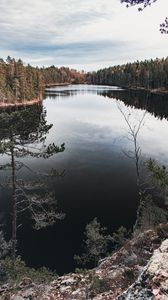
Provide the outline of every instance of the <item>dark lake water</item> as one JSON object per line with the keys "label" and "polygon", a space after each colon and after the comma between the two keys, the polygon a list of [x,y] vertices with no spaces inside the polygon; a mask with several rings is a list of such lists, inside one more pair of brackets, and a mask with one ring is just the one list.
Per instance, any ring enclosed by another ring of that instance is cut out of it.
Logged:
{"label": "dark lake water", "polygon": [[[146,110],[144,125],[141,129],[138,136],[138,142],[141,148],[143,161],[151,157],[166,165],[168,160],[168,96],[150,96],[144,93],[128,92],[116,87],[83,85],[64,86],[47,89],[43,106],[37,109],[31,107],[32,118],[40,118],[41,112],[45,110],[47,122],[53,124],[46,139],[47,143],[54,143],[58,145],[65,143],[65,151],[48,159],[24,157],[20,159],[35,171],[46,172],[52,168],[56,168],[60,172],[65,170],[65,176],[54,179],[50,184],[50,189],[54,191],[60,208],[66,215],[65,219],[58,222],[52,227],[37,231],[31,229],[29,220],[25,218],[22,222],[23,226],[18,231],[18,251],[29,266],[45,266],[54,269],[60,274],[74,270],[75,264],[73,258],[74,254],[80,253],[84,230],[87,223],[95,217],[112,232],[122,225],[131,229],[136,220],[136,212],[138,205],[136,179],[135,162],[124,154],[133,151],[133,143],[129,138],[128,127],[120,110],[126,115],[130,115],[131,124],[136,126]],[[1,188],[0,192],[1,202],[1,222],[6,224],[5,230],[9,232],[10,204],[10,191],[6,188]],[[22,169],[17,174],[18,178],[28,180],[37,177],[26,169]],[[10,172],[0,171],[1,182],[10,176]],[[4,155],[0,155],[0,163],[5,164],[10,159]]]}

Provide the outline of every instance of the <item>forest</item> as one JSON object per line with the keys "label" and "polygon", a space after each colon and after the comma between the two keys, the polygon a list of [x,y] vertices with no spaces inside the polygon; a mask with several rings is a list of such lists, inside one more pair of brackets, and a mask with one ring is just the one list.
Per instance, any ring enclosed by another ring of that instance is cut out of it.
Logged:
{"label": "forest", "polygon": [[164,90],[168,90],[168,57],[161,59],[157,58],[153,60],[137,61],[133,63],[129,63],[125,64],[102,69],[91,73],[87,74],[87,80],[93,84],[110,85],[114,85],[121,86],[127,88],[143,88],[149,90],[157,89]]}
{"label": "forest", "polygon": [[54,83],[82,83],[84,80],[84,76],[83,72],[78,72],[78,71],[63,67],[59,68],[52,66],[45,68],[34,67],[30,65],[25,65],[21,59],[16,60],[8,56],[6,60],[0,59],[0,101],[12,102],[15,101],[24,100],[41,99],[44,90],[46,85],[51,85]]}
{"label": "forest", "polygon": [[51,86],[55,84],[74,84],[83,83],[103,85],[115,85],[130,89],[131,88],[137,88],[158,91],[167,91],[168,87],[168,57],[160,59],[159,58],[142,61],[138,61],[121,65],[113,66],[99,70],[95,72],[90,72],[86,73],[83,71],[79,71],[64,67],[59,68],[54,66],[46,67],[34,67],[30,65],[25,65],[21,59],[16,60],[8,56],[6,60],[0,59],[0,101],[8,103],[25,100],[42,99],[44,90],[46,86]]}

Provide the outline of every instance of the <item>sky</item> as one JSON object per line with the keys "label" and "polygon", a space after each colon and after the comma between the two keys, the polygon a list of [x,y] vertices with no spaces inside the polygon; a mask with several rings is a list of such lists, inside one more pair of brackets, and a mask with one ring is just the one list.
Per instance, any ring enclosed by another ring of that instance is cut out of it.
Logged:
{"label": "sky", "polygon": [[14,0],[0,0],[0,57],[5,58],[9,55],[17,59],[21,58],[25,63],[29,63],[35,66],[44,66],[55,65],[59,67],[64,66],[80,70],[91,71],[110,66],[141,60],[159,57],[160,58],[168,56],[168,35],[162,35],[159,31],[159,24],[163,22],[168,13],[168,0],[159,0],[155,3],[141,12],[138,12],[138,7],[126,8],[125,4],[121,4],[119,0]]}

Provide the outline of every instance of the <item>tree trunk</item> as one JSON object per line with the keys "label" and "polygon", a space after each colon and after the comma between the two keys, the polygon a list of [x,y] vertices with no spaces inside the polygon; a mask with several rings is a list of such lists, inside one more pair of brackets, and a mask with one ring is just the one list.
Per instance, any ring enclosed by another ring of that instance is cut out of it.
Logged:
{"label": "tree trunk", "polygon": [[14,263],[15,261],[16,257],[16,253],[17,235],[17,207],[16,190],[16,179],[15,168],[14,153],[14,149],[12,145],[11,150],[11,158],[12,176],[12,257]]}

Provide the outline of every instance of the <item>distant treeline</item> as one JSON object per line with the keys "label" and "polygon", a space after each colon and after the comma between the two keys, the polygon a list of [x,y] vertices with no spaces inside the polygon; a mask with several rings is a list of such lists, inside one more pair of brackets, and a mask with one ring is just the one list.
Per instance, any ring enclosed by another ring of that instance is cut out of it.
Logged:
{"label": "distant treeline", "polygon": [[82,83],[86,82],[92,84],[111,85],[115,85],[127,88],[143,88],[149,90],[159,89],[160,90],[168,90],[168,56],[167,58],[151,60],[139,61],[111,67],[88,73],[81,72],[68,68],[63,67],[59,68],[52,66],[44,68],[34,67],[30,65],[25,65],[21,59],[16,60],[8,56],[6,60],[0,59],[0,101],[11,102],[11,101],[28,100],[41,98],[45,88],[45,86],[63,83]]}
{"label": "distant treeline", "polygon": [[8,56],[6,60],[0,59],[0,101],[4,101],[29,100],[36,99],[41,97],[46,85],[51,85],[55,83],[83,83],[85,79],[84,72],[80,72],[64,67],[58,68],[54,66],[43,68],[34,67],[30,65],[24,65],[21,59],[17,60]]}
{"label": "distant treeline", "polygon": [[88,73],[87,78],[88,82],[93,84],[110,85],[115,85],[124,87],[129,88],[143,88],[151,90],[152,89],[159,89],[161,88],[168,89],[168,56],[167,58],[151,60],[137,61],[133,63],[129,63],[125,64],[102,69],[96,72]]}

